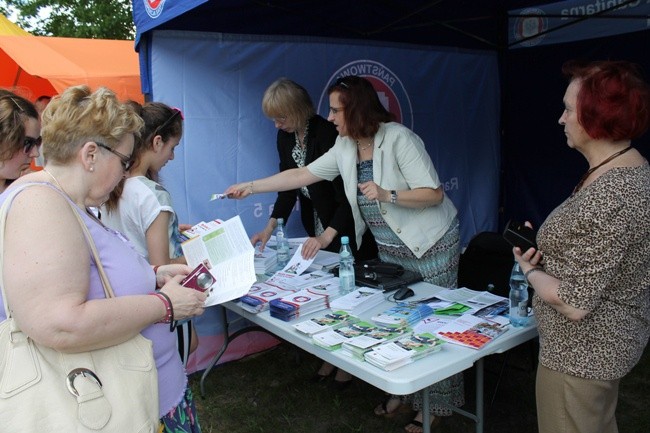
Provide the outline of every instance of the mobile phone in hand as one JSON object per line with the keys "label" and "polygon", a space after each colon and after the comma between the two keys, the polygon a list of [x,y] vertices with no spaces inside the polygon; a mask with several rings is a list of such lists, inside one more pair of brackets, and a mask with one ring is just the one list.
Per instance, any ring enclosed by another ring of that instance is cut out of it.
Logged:
{"label": "mobile phone in hand", "polygon": [[536,231],[515,220],[510,220],[504,229],[503,236],[509,243],[515,247],[519,247],[523,253],[524,252],[531,248],[538,249],[536,242]]}

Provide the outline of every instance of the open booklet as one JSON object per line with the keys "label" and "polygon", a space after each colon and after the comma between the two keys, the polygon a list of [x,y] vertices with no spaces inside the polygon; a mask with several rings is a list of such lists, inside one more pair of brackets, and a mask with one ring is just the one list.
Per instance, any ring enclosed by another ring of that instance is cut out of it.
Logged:
{"label": "open booklet", "polygon": [[188,239],[182,243],[182,249],[189,266],[194,268],[203,262],[215,279],[214,283],[208,290],[208,296],[205,305],[210,306],[226,302],[245,295],[256,280],[254,264],[254,249],[238,215],[226,221],[218,220],[200,223],[183,233]]}

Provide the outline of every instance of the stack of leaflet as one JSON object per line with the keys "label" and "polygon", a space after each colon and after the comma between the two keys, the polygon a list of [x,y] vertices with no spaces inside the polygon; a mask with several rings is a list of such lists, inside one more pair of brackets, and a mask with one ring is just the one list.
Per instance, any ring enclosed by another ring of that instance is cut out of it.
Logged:
{"label": "stack of leaflet", "polygon": [[344,326],[318,333],[312,335],[312,340],[315,344],[328,350],[335,350],[341,348],[343,343],[352,339],[358,337],[371,331],[375,327],[371,323],[359,321]]}
{"label": "stack of leaflet", "polygon": [[316,283],[310,286],[306,287],[310,292],[318,294],[328,295],[332,299],[339,295],[340,285],[338,277],[333,277],[319,283]]}
{"label": "stack of leaflet", "polygon": [[440,338],[451,343],[457,344],[475,349],[479,349],[506,332],[508,328],[509,320],[502,316],[496,316],[489,319],[467,314],[446,324],[435,331],[436,335]]}
{"label": "stack of leaflet", "polygon": [[398,304],[383,312],[371,318],[372,321],[380,325],[394,325],[411,326],[413,325],[422,319],[432,314],[434,310],[428,304],[414,303],[398,303]]}
{"label": "stack of leaflet", "polygon": [[385,370],[390,371],[413,362],[423,357],[436,352],[440,350],[441,346],[444,342],[433,335],[429,333],[414,333],[404,337],[381,344],[364,354],[365,360],[369,363]]}
{"label": "stack of leaflet", "polygon": [[271,317],[275,317],[284,321],[290,321],[302,315],[325,309],[330,307],[329,302],[329,297],[326,295],[313,293],[306,289],[281,297],[274,299],[269,302],[269,308]]}
{"label": "stack of leaflet", "polygon": [[396,326],[392,325],[386,326],[380,326],[363,322],[368,330],[361,335],[352,338],[344,342],[341,347],[341,353],[348,355],[363,361],[364,359],[364,354],[380,344],[385,342],[394,340],[409,334],[413,331],[411,328],[404,326]]}
{"label": "stack of leaflet", "polygon": [[340,258],[338,253],[333,252],[324,250],[319,250],[319,251],[307,271],[312,271],[319,270],[328,271],[335,268],[339,263]]}
{"label": "stack of leaflet", "polygon": [[349,311],[351,315],[359,317],[364,312],[374,307],[384,301],[384,295],[382,290],[364,287],[360,287],[345,295],[332,301],[331,305],[332,309]]}
{"label": "stack of leaflet", "polygon": [[265,282],[289,290],[300,290],[323,283],[335,276],[329,272],[321,271],[317,271],[309,273],[304,273],[300,274],[278,271]]}
{"label": "stack of leaflet", "polygon": [[240,298],[239,299],[239,304],[243,309],[252,313],[258,313],[266,310],[269,306],[269,302],[274,299],[289,295],[294,292],[289,291],[261,282],[252,285],[248,293]]}
{"label": "stack of leaflet", "polygon": [[358,319],[341,310],[338,310],[294,324],[293,327],[300,332],[311,336],[317,333],[338,328],[358,321]]}
{"label": "stack of leaflet", "polygon": [[255,273],[259,275],[263,275],[271,272],[275,270],[277,266],[277,255],[275,250],[271,248],[266,248],[261,252],[257,246],[254,253],[254,261]]}

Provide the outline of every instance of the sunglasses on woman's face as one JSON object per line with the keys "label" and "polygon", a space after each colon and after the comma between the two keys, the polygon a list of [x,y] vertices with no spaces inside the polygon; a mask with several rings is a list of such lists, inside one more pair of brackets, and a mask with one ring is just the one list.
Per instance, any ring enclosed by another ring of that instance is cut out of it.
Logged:
{"label": "sunglasses on woman's face", "polygon": [[29,154],[34,147],[40,147],[40,146],[42,142],[42,137],[38,136],[40,137],[35,138],[26,136],[24,140],[24,145],[23,149],[25,154]]}

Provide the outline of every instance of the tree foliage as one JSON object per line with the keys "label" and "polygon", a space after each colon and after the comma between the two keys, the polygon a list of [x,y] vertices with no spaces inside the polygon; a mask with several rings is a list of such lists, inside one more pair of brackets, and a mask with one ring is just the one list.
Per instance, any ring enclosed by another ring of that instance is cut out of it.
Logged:
{"label": "tree foliage", "polygon": [[34,35],[85,38],[114,39],[134,39],[135,29],[132,16],[132,6],[130,0],[6,0],[0,3],[0,11],[4,6],[5,11],[14,10],[17,14],[17,21],[20,26]]}

